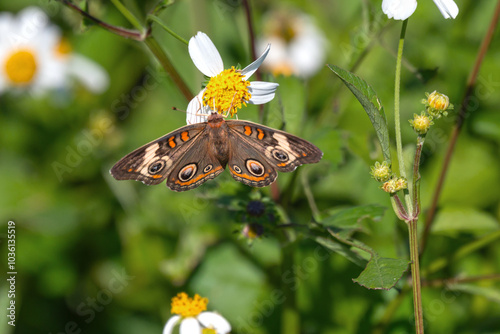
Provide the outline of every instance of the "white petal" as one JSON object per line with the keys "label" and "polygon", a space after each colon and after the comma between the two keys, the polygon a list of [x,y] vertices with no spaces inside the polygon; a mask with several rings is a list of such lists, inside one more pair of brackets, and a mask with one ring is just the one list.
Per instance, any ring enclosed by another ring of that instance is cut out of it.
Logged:
{"label": "white petal", "polygon": [[242,75],[244,76],[243,80],[248,80],[249,77],[257,70],[264,60],[269,52],[270,48],[270,44],[268,44],[266,48],[260,57],[253,62],[242,70]]}
{"label": "white petal", "polygon": [[[189,102],[186,112],[186,124],[193,124],[197,123],[206,122],[208,116],[211,113],[210,108],[202,106],[202,99],[205,88]],[[201,114],[206,114],[207,116],[199,115]]]}
{"label": "white petal", "polygon": [[453,0],[434,0],[435,3],[438,8],[444,17],[446,19],[451,18],[455,19],[459,12],[459,8]]}
{"label": "white petal", "polygon": [[417,7],[417,0],[383,0],[382,5],[382,9],[385,14],[390,18],[394,18],[396,20],[405,20],[413,14]]}
{"label": "white petal", "polygon": [[184,319],[181,323],[179,333],[182,334],[201,334],[201,327],[197,319],[191,317]]}
{"label": "white petal", "polygon": [[107,89],[109,85],[109,76],[107,72],[99,65],[91,60],[83,56],[76,54],[71,54],[68,66],[68,73],[74,76],[89,90],[94,93],[100,93]]}
{"label": "white petal", "polygon": [[231,332],[231,326],[227,320],[219,314],[212,312],[201,312],[197,317],[198,321],[205,327],[212,328],[216,330],[218,334],[225,334]]}
{"label": "white petal", "polygon": [[163,334],[171,334],[178,321],[180,318],[180,316],[178,315],[174,315],[168,320],[163,330]]}
{"label": "white petal", "polygon": [[270,101],[274,98],[276,89],[280,85],[276,83],[257,81],[250,82],[249,91],[251,93],[251,97],[248,102],[251,104],[262,104],[266,103]]}
{"label": "white petal", "polygon": [[201,32],[198,32],[197,35],[191,38],[188,45],[189,54],[195,65],[203,74],[209,77],[215,76],[224,70],[223,62],[221,57],[217,49],[213,43],[207,35]]}

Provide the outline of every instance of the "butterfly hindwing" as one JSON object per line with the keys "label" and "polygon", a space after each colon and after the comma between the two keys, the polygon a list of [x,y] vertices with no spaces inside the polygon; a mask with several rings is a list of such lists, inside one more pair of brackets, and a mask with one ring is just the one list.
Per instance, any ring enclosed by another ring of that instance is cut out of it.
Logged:
{"label": "butterfly hindwing", "polygon": [[254,123],[246,121],[230,121],[225,121],[234,134],[238,141],[242,141],[252,146],[263,154],[270,164],[280,171],[285,172],[293,171],[298,166],[308,163],[315,163],[319,161],[323,154],[315,145],[305,140],[291,134]]}
{"label": "butterfly hindwing", "polygon": [[174,131],[135,150],[124,157],[111,168],[110,172],[113,177],[118,180],[137,180],[149,185],[159,184],[167,177],[178,158],[183,156],[191,147],[196,146],[196,139],[207,127],[202,123],[185,126]]}
{"label": "butterfly hindwing", "polygon": [[229,139],[231,147],[228,163],[228,168],[234,179],[247,185],[254,187],[263,187],[272,183],[277,177],[276,168],[271,165],[271,164],[262,152],[260,152],[260,148],[240,139],[238,134],[229,132]]}
{"label": "butterfly hindwing", "polygon": [[209,147],[209,142],[205,137],[209,135],[206,133],[201,133],[196,144],[189,148],[182,157],[179,157],[172,167],[167,180],[166,185],[171,189],[175,191],[186,191],[197,187],[208,180],[214,178],[218,175],[223,172],[225,166],[222,166],[219,160],[213,155],[213,151]]}

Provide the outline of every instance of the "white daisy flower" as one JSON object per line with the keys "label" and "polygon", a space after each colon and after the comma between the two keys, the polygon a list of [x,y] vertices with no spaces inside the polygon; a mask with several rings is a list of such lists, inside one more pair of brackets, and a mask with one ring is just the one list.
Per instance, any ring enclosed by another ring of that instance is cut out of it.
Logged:
{"label": "white daisy flower", "polygon": [[[416,9],[417,5],[417,0],[383,0],[382,5],[382,9],[385,14],[390,18],[394,18],[396,20],[405,20],[413,14]],[[451,18],[455,18],[458,14],[459,10],[457,4],[452,0],[433,0],[445,19]]]}
{"label": "white daisy flower", "polygon": [[187,124],[198,123],[207,121],[207,116],[212,112],[227,112],[233,115],[246,103],[255,104],[263,104],[271,101],[279,84],[275,83],[256,81],[251,82],[247,80],[260,66],[271,49],[269,44],[265,50],[259,58],[242,70],[237,70],[233,67],[225,70],[221,56],[215,46],[207,35],[199,31],[196,36],[192,37],[189,42],[189,53],[196,67],[206,76],[210,78],[206,87],[194,98],[189,103],[187,109]]}
{"label": "white daisy flower", "polygon": [[167,321],[162,334],[171,334],[176,326],[180,324],[179,330],[179,334],[226,334],[231,331],[231,327],[228,321],[223,317],[217,313],[211,312],[204,312],[208,303],[208,298],[201,298],[197,293],[193,298],[189,298],[187,294],[183,292],[172,298],[171,309],[171,313],[176,314]]}
{"label": "white daisy flower", "polygon": [[273,53],[268,57],[266,63],[262,66],[276,75],[296,75],[303,78],[309,78],[319,70],[325,66],[327,41],[325,36],[321,30],[317,27],[309,16],[303,13],[289,10],[277,10],[269,13],[264,21],[264,35],[258,40],[258,48],[262,50],[267,42],[273,44]]}
{"label": "white daisy flower", "polygon": [[48,17],[42,10],[36,7],[27,7],[15,16],[6,12],[0,13],[0,94],[8,90],[17,91],[28,91],[34,94],[40,94],[49,90],[67,87],[71,76],[75,76],[89,89],[95,92],[101,91],[107,87],[109,80],[107,74],[100,66],[81,56],[69,52],[67,44],[62,38],[61,32],[57,26],[50,24]]}

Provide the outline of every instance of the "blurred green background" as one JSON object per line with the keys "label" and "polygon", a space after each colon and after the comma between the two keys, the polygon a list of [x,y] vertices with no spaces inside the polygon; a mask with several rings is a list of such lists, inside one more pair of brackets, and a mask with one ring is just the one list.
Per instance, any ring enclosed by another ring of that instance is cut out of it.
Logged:
{"label": "blurred green background", "polygon": [[[372,126],[359,103],[326,66],[309,80],[265,74],[263,79],[280,83],[276,98],[264,108],[265,124],[296,134],[316,144],[325,154],[319,164],[299,167],[294,173],[280,174],[277,183],[283,201],[274,204],[269,188],[253,189],[234,181],[227,172],[194,190],[182,193],[171,192],[164,184],[149,187],[137,181],[115,181],[108,173],[111,166],[128,152],[185,124],[185,114],[171,108],[187,109],[187,101],[144,46],[93,26],[82,33],[80,17],[55,1],[21,1],[0,3],[0,11],[16,12],[29,5],[41,6],[62,29],[76,52],[95,60],[107,70],[111,79],[108,91],[95,96],[77,84],[74,90],[51,93],[42,98],[4,93],[0,98],[0,190],[1,308],[6,312],[6,233],[8,220],[16,221],[17,271],[17,327],[7,326],[3,313],[0,319],[0,333],[62,333],[72,321],[82,333],[160,333],[170,314],[170,299],[181,291],[209,298],[208,309],[218,311],[232,323],[233,333],[279,333],[285,321],[284,304],[273,299],[276,294],[292,290],[300,318],[300,333],[413,333],[411,294],[401,294],[401,304],[388,319],[384,317],[406,278],[390,291],[368,290],[352,282],[362,269],[336,253],[330,253],[297,229],[292,242],[285,242],[284,231],[272,227],[282,223],[308,224],[313,216],[305,192],[310,190],[323,217],[340,208],[376,203],[388,207],[383,219],[367,222],[357,237],[383,256],[408,258],[406,228],[391,211],[389,200],[369,174],[369,166],[382,157]],[[500,213],[500,40],[495,37],[483,63],[467,121],[462,131],[439,204],[438,216],[421,264],[424,271],[437,258],[449,259],[463,246],[498,234]],[[402,137],[410,160],[416,137],[406,120],[423,110],[420,100],[435,89],[448,95],[458,110],[468,76],[497,1],[457,1],[461,11],[456,20],[444,20],[432,0],[421,1],[408,26],[402,82]],[[267,11],[279,6],[292,7],[311,15],[327,38],[327,62],[353,71],[372,85],[384,105],[392,132],[395,54],[402,22],[389,20],[381,14],[380,1],[251,1],[255,34],[262,34],[262,20]],[[423,298],[426,328],[429,333],[500,333],[500,246],[496,238],[476,251],[451,262],[426,278],[436,280],[457,277],[498,276],[456,286],[424,287]],[[177,1],[162,12],[159,18],[186,40],[200,30],[208,34],[218,48],[226,66],[253,62],[249,47],[249,35],[242,3],[238,0]],[[422,161],[422,204],[424,211],[429,205],[455,116],[453,112],[446,119],[438,120],[428,136]],[[187,47],[155,25],[152,32],[194,94],[204,79],[188,56]],[[257,221],[267,224],[264,236],[250,243],[241,233],[246,223],[254,221],[245,210],[249,202],[258,198],[266,205],[266,215]],[[129,28],[129,24],[108,1],[89,1],[93,14],[106,22]],[[59,178],[53,167],[55,162],[67,164],[68,154],[88,139],[88,133],[95,135],[90,149]],[[135,14],[142,17],[155,6],[155,1],[123,1]],[[238,118],[259,121],[259,107],[250,106],[239,111]],[[415,75],[419,70],[425,81]]]}

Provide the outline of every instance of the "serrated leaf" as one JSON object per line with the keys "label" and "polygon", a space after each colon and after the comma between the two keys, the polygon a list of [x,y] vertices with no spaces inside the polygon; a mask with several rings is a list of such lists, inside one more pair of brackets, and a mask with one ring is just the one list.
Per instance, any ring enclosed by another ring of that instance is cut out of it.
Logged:
{"label": "serrated leaf", "polygon": [[374,254],[366,267],[359,276],[355,279],[353,281],[369,289],[381,289],[388,290],[392,288],[399,280],[407,270],[408,268],[409,261],[404,259],[382,258],[375,254]]}
{"label": "serrated leaf", "polygon": [[387,208],[383,206],[376,204],[367,205],[343,209],[334,213],[330,216],[322,220],[321,224],[326,226],[333,227],[343,228],[354,227],[358,226],[361,221],[368,219],[375,221],[380,220],[383,216]]}
{"label": "serrated leaf", "polygon": [[361,104],[368,115],[375,130],[381,146],[383,155],[385,160],[391,163],[388,128],[384,110],[373,88],[365,81],[352,73],[342,69],[334,65],[327,65],[343,82],[352,92]]}

